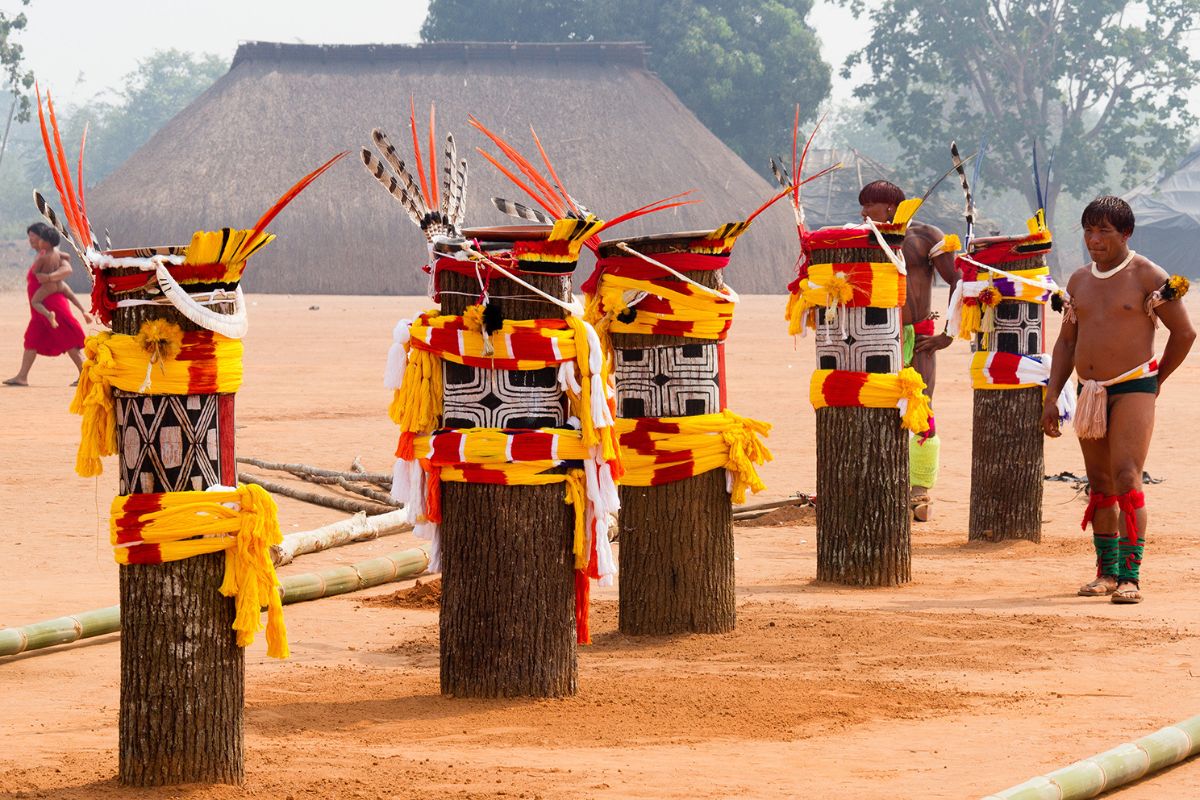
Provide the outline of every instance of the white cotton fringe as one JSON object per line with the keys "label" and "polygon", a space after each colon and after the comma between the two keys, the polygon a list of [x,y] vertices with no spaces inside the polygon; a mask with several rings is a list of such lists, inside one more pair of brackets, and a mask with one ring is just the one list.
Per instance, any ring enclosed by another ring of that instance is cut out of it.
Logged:
{"label": "white cotton fringe", "polygon": [[947,329],[952,337],[957,337],[961,326],[962,305],[964,286],[964,281],[960,280],[956,285],[949,299],[947,311]]}
{"label": "white cotton fringe", "polygon": [[609,465],[604,462],[597,463],[597,457],[584,461],[586,491],[588,495],[588,506],[585,520],[587,529],[595,539],[600,586],[612,586],[617,570],[617,566],[608,536],[608,531],[612,517],[619,509],[619,494]]}
{"label": "white cotton fringe", "polygon": [[426,475],[419,462],[397,459],[393,468],[393,483],[391,495],[394,499],[404,504],[404,520],[413,525],[415,536],[419,539],[430,541],[430,557],[429,572],[440,572],[440,548],[439,525],[426,519],[426,498],[427,494]]}
{"label": "white cotton fringe", "polygon": [[385,370],[384,381],[385,388],[396,390],[400,389],[403,381],[407,358],[405,346],[410,339],[411,320],[401,319],[393,329],[393,342],[389,349]]}

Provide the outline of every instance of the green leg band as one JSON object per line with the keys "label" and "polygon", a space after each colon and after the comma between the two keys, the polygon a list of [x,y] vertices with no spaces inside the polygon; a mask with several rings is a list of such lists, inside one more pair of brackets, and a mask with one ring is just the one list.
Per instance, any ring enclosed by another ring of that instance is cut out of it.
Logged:
{"label": "green leg band", "polygon": [[922,441],[920,437],[915,435],[909,435],[910,486],[919,486],[931,488],[935,485],[938,476],[940,461],[940,437],[936,435]]}
{"label": "green leg band", "polygon": [[1129,545],[1125,539],[1120,540],[1119,549],[1119,563],[1118,580],[1123,581],[1139,581],[1140,566],[1142,561],[1145,539],[1139,534],[1136,545]]}
{"label": "green leg band", "polygon": [[1122,553],[1119,543],[1119,534],[1114,533],[1110,534],[1093,534],[1093,540],[1097,556],[1097,576],[1114,576],[1118,575]]}
{"label": "green leg band", "polygon": [[904,366],[910,366],[915,352],[915,331],[913,325],[904,325],[902,336],[902,356]]}

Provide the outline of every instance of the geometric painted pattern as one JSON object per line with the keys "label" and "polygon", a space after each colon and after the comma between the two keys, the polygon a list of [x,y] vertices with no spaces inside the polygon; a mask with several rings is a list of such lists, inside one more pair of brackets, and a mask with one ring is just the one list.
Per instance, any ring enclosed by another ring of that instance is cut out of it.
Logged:
{"label": "geometric painted pattern", "polygon": [[508,428],[529,429],[545,427],[564,427],[567,419],[567,399],[558,382],[558,368],[553,366],[532,370],[498,370],[473,367],[443,360],[444,379],[443,426],[447,428]]}
{"label": "geometric painted pattern", "polygon": [[1026,355],[1038,355],[1043,353],[1044,333],[1044,308],[1042,304],[1013,300],[1004,300],[994,310],[994,329],[988,336],[988,348],[982,348],[982,334],[976,334],[975,350],[985,350]]}
{"label": "geometric painted pattern", "polygon": [[691,416],[721,412],[721,385],[719,343],[641,348],[618,349],[615,367],[618,414],[624,418]]}
{"label": "geometric painted pattern", "polygon": [[219,395],[214,394],[199,395],[145,395],[115,398],[120,462],[120,494],[178,491],[199,491],[221,482]]}
{"label": "geometric painted pattern", "polygon": [[826,322],[825,308],[818,309],[818,320],[815,332],[818,368],[869,373],[898,373],[902,367],[901,358],[901,317],[899,308],[856,307],[838,309],[837,321],[832,324]]}

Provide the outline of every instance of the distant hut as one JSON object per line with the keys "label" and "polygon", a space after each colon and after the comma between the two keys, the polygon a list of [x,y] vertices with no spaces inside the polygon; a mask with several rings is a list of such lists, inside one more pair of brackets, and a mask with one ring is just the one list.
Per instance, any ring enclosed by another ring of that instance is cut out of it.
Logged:
{"label": "distant hut", "polygon": [[[710,228],[742,218],[773,193],[771,185],[712,134],[646,66],[646,48],[630,43],[531,44],[439,43],[416,45],[306,45],[254,42],[240,45],[228,73],[165,126],[88,196],[93,221],[111,230],[115,246],[185,242],[196,228],[251,224],[284,188],[335,152],[369,143],[370,130],[378,125],[411,148],[407,127],[411,94],[421,115],[427,116],[430,100],[436,101],[438,126],[454,133],[460,150],[471,162],[468,219],[473,225],[510,222],[490,205],[489,196],[520,197],[505,179],[473,152],[484,139],[466,124],[471,112],[507,139],[529,144],[529,124],[534,125],[564,181],[594,212],[614,214],[690,188],[702,202],[633,222],[621,234]],[[261,292],[386,294],[423,292],[423,240],[396,203],[377,187],[359,165],[348,159],[316,183],[270,226],[280,240],[257,256],[246,288]],[[756,223],[736,251],[729,280],[743,293],[782,292],[793,274],[798,248],[791,211],[781,202]]]}
{"label": "distant hut", "polygon": [[1193,148],[1174,170],[1165,173],[1152,184],[1138,188],[1124,196],[1132,207],[1136,218],[1135,233],[1130,243],[1134,249],[1171,272],[1186,275],[1194,280],[1200,277],[1200,270],[1193,266],[1194,255],[1200,248],[1200,144]]}

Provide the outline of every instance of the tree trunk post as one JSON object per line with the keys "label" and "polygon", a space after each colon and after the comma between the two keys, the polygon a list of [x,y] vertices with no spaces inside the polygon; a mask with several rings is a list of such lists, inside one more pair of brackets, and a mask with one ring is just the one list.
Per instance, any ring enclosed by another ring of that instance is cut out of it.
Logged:
{"label": "tree trunk post", "polygon": [[[972,463],[968,540],[998,541],[1016,538],[1040,543],[1044,476],[1043,435],[1040,424],[1044,390],[1040,386],[1014,389],[974,389],[973,396]],[[977,352],[994,352],[1041,357],[1044,351],[1046,305],[1039,303],[1005,298],[994,308],[994,328],[986,335],[976,333],[972,349]],[[1046,267],[1045,256],[1038,256],[1031,259],[997,265],[1008,272]]]}
{"label": "tree trunk post", "polygon": [[[901,425],[900,412],[895,408],[862,407],[853,402],[843,405],[833,403],[817,409],[817,580],[859,586],[891,586],[909,582],[911,565],[911,516],[908,505],[908,433]],[[834,316],[827,307],[813,308],[818,369],[845,373],[898,374],[903,366],[901,347],[901,310],[904,300],[904,280],[875,241],[860,235],[844,243],[834,240],[815,245],[808,237],[821,233],[804,234],[809,259],[801,274],[801,283],[811,277],[814,285],[826,292],[838,275],[848,275],[856,265],[877,264],[874,283],[882,285],[885,277],[897,288],[890,295],[879,294],[879,285],[854,283],[852,305],[839,305]],[[822,265],[831,265],[831,277],[819,277]],[[900,238],[888,242],[899,251]]]}
{"label": "tree trunk post", "polygon": [[[244,655],[232,627],[235,614],[234,600],[218,593],[226,569],[224,552],[165,563],[120,566],[121,662],[118,781],[138,787],[190,783],[223,783],[239,785],[244,781]],[[212,485],[236,485],[233,394],[147,395],[114,391],[121,494],[204,490]],[[115,309],[111,323],[114,333],[135,335],[146,320],[161,319],[179,325],[184,332],[203,330],[167,305],[145,305]],[[212,305],[218,312],[230,313],[233,304]]]}
{"label": "tree trunk post", "polygon": [[[626,635],[659,635],[679,633],[721,633],[733,630],[736,622],[734,551],[731,504],[725,469],[718,469],[656,486],[620,485],[621,511],[619,518],[619,630]],[[660,334],[612,333],[618,416],[624,418],[682,417],[716,413],[725,409],[724,340]],[[671,253],[686,253],[694,235],[669,238],[665,235],[623,241],[640,253],[660,259]],[[711,288],[722,287],[722,269],[684,270],[682,275]],[[652,280],[671,290],[686,285],[664,272]],[[616,243],[605,242],[598,255],[603,259],[623,256]]]}
{"label": "tree trunk post", "polygon": [[[525,486],[443,482],[442,487],[441,557],[440,680],[442,694],[457,697],[561,697],[575,694],[577,671],[574,570],[571,549],[573,511],[563,501],[563,485]],[[488,370],[444,362],[444,428],[519,428],[564,427],[567,414],[566,396],[557,386],[554,367],[527,371]],[[506,320],[564,318],[563,309],[531,296],[528,289],[496,275],[488,288]],[[442,314],[458,315],[475,302],[481,288],[475,277],[445,271],[439,275]],[[564,275],[522,275],[523,279],[556,298],[570,299],[570,274]]]}

